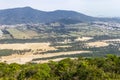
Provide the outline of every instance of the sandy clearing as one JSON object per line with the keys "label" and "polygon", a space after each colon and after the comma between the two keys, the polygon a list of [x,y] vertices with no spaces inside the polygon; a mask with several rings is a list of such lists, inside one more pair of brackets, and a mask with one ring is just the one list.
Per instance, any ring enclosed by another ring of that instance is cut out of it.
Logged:
{"label": "sandy clearing", "polygon": [[87,41],[91,39],[93,39],[93,37],[77,37],[79,38],[75,39],[75,41]]}
{"label": "sandy clearing", "polygon": [[93,42],[87,43],[88,46],[93,47],[104,47],[109,45],[109,44],[105,42],[97,41],[98,42]]}
{"label": "sandy clearing", "polygon": [[53,47],[48,46],[51,44],[49,43],[23,43],[25,44],[19,43],[15,43],[17,44],[0,44],[0,49],[7,49],[20,50],[30,49],[33,50],[39,49],[46,50],[46,51],[49,50],[55,50],[55,48]]}
{"label": "sandy clearing", "polygon": [[[64,52],[54,53],[44,54],[40,54],[34,55],[30,53],[25,53],[27,54],[23,55],[14,54],[10,56],[5,56],[1,57],[0,61],[3,62],[5,62],[9,64],[12,63],[24,64],[28,62],[32,61],[32,59],[40,58],[44,58],[57,56],[64,55],[77,54],[86,53],[90,53],[90,51],[72,51],[70,52]],[[45,61],[42,61],[44,60],[40,61],[41,63]],[[49,61],[49,60],[48,59],[48,61]]]}
{"label": "sandy clearing", "polygon": [[106,42],[113,41],[120,41],[120,39],[110,39],[108,40],[102,40]]}
{"label": "sandy clearing", "polygon": [[55,48],[67,48],[72,46],[67,45],[65,46],[55,46]]}

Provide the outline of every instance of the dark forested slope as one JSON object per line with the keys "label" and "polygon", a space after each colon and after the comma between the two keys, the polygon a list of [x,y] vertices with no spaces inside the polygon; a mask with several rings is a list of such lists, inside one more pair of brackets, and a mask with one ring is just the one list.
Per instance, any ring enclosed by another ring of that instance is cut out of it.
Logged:
{"label": "dark forested slope", "polygon": [[41,11],[34,9],[30,7],[24,7],[22,8],[16,8],[10,9],[0,10],[0,24],[14,24],[29,23],[45,23],[59,21],[63,20],[64,22],[64,19],[68,21],[75,21],[79,22],[84,21],[91,21],[96,20],[96,18],[85,15],[74,11],[60,10],[53,11],[49,12]]}

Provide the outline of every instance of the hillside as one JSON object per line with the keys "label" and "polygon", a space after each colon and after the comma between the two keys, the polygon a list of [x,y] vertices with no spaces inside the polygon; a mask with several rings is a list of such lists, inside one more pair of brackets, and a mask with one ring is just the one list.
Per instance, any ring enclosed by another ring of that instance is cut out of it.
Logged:
{"label": "hillside", "polygon": [[[31,62],[40,63],[47,62],[52,59],[54,61],[69,57],[70,58],[76,58],[80,56],[87,57],[102,57],[106,55],[107,54],[112,54],[120,56],[120,27],[119,18],[96,18],[88,16],[85,15],[77,12],[71,11],[59,10],[50,12],[46,12],[33,9],[29,7],[25,7],[23,8],[19,8],[3,10],[0,11],[1,17],[0,19],[2,23],[0,24],[13,24],[11,25],[0,25],[0,54],[1,58],[0,60],[1,62],[12,63],[24,63]],[[83,51],[87,51],[87,53],[83,53]],[[48,43],[50,44],[45,46],[45,44],[49,44]],[[118,21],[116,22],[113,21]]]}
{"label": "hillside", "polygon": [[68,21],[68,22],[71,21],[75,21],[79,22],[84,21],[91,21],[96,20],[96,18],[85,15],[74,11],[58,10],[49,12],[41,11],[34,9],[30,7],[25,7],[21,8],[16,8],[10,9],[0,10],[0,24],[14,24],[29,23],[45,23],[59,21],[63,20],[64,22],[64,19]]}

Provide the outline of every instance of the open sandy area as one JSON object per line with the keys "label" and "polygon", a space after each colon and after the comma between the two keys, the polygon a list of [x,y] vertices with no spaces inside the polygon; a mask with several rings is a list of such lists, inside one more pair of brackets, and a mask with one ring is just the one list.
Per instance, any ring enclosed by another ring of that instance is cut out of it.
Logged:
{"label": "open sandy area", "polygon": [[120,39],[110,39],[108,40],[104,40],[105,42],[112,41],[119,41],[120,43]]}
{"label": "open sandy area", "polygon": [[87,43],[88,46],[93,47],[104,47],[109,45],[110,44],[105,42],[99,41],[95,41],[97,42],[93,42]]}
{"label": "open sandy area", "polygon": [[[87,53],[89,52],[90,54],[90,51],[72,51],[68,52],[63,52],[55,53],[41,54],[34,55],[31,53],[27,53],[23,55],[14,54],[9,56],[5,56],[1,57],[0,61],[3,62],[5,62],[9,64],[11,63],[15,63],[24,64],[28,62],[31,62],[33,58],[34,59],[39,58],[44,58],[57,56],[64,55],[76,54]],[[36,63],[40,63],[47,62],[50,60],[38,60],[40,61],[36,61]],[[65,59],[63,58],[59,58],[57,59],[53,59],[53,61],[58,61],[62,59]]]}
{"label": "open sandy area", "polygon": [[7,49],[20,50],[30,49],[33,50],[41,49],[46,51],[51,50],[55,50],[55,48],[54,47],[50,47],[50,43],[23,43],[25,44],[21,43],[16,43],[12,44],[0,44],[0,49]]}
{"label": "open sandy area", "polygon": [[93,39],[93,37],[77,37],[79,38],[75,39],[75,41],[87,41],[91,39]]}

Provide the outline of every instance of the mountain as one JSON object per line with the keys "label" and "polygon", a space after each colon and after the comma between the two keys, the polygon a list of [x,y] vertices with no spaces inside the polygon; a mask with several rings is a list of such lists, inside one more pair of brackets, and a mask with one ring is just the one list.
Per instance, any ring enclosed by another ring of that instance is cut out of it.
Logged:
{"label": "mountain", "polygon": [[73,11],[59,10],[48,12],[37,10],[30,7],[25,7],[21,8],[16,8],[10,9],[0,10],[0,24],[13,24],[28,23],[43,23],[56,22],[56,21],[60,22],[69,23],[73,22],[74,23],[88,21],[92,21],[97,20],[97,18],[89,16]]}
{"label": "mountain", "polygon": [[72,24],[82,22],[100,21],[115,21],[120,22],[120,18],[100,18],[88,16],[81,13],[75,12],[75,11],[59,10],[47,12],[34,9],[30,7],[24,7],[20,8],[16,8],[10,9],[0,10],[0,24],[14,24],[29,23],[46,23],[55,22],[59,22],[67,24]]}

